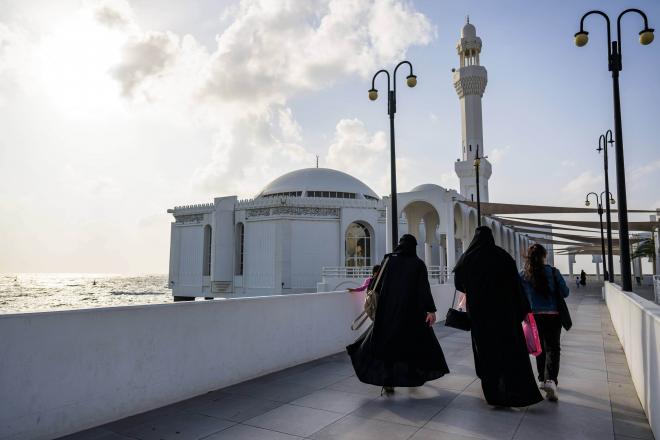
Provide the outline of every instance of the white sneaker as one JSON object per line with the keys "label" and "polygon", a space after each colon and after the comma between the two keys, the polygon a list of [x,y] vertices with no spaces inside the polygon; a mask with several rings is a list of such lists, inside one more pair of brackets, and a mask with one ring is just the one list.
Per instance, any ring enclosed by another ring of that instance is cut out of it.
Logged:
{"label": "white sneaker", "polygon": [[548,381],[545,381],[544,388],[543,388],[546,393],[546,398],[550,401],[557,401],[558,397],[557,386],[554,381],[550,380],[546,380]]}
{"label": "white sneaker", "polygon": [[544,381],[539,381],[538,388],[541,390],[545,391],[546,389],[546,382]]}

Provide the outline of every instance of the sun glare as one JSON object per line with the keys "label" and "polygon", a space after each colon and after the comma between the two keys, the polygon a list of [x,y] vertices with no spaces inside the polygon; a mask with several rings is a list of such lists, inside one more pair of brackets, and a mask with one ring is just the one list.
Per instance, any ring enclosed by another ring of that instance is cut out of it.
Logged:
{"label": "sun glare", "polygon": [[89,11],[85,11],[57,24],[42,40],[35,52],[35,74],[38,84],[54,105],[61,109],[66,115],[74,117],[88,116],[93,117],[110,109],[119,107],[118,86],[111,76],[111,70],[119,60],[121,48],[127,35],[119,30],[110,29],[98,23]]}

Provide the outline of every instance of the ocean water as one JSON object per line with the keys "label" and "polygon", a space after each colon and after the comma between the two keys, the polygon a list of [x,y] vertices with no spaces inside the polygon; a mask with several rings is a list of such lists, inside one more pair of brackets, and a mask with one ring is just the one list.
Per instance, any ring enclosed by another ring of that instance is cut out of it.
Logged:
{"label": "ocean water", "polygon": [[167,275],[158,274],[150,275],[130,275],[63,273],[19,273],[15,274],[0,274],[0,314],[33,312],[142,304],[168,303],[173,301],[171,291],[167,286]]}

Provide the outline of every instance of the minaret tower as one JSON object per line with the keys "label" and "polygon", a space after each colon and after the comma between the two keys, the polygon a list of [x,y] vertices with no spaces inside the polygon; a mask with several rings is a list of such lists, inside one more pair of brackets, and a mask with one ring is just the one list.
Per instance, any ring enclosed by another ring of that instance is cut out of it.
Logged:
{"label": "minaret tower", "polygon": [[[484,157],[482,117],[482,105],[481,101],[487,84],[487,70],[478,63],[483,41],[477,36],[475,26],[470,24],[468,16],[467,22],[462,29],[460,39],[457,44],[457,50],[460,60],[460,67],[454,70],[453,78],[454,86],[459,98],[461,107],[462,139],[462,158],[455,163],[455,171],[460,181],[460,194],[470,200],[476,201],[476,180],[474,160],[478,148],[479,156]],[[490,162],[486,159],[481,159],[479,170],[480,200],[487,203],[489,199],[488,188],[488,180],[493,172]]]}

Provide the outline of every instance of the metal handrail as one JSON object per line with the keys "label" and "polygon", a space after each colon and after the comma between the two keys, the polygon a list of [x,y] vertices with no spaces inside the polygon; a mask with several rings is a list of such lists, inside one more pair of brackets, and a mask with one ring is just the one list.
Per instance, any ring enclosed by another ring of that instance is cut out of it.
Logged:
{"label": "metal handrail", "polygon": [[[365,278],[371,276],[372,272],[373,266],[348,267],[346,266],[326,266],[322,268],[321,275],[325,278]],[[441,283],[446,283],[448,275],[448,270],[446,266],[431,265],[427,267],[428,275],[429,279],[437,280]]]}

